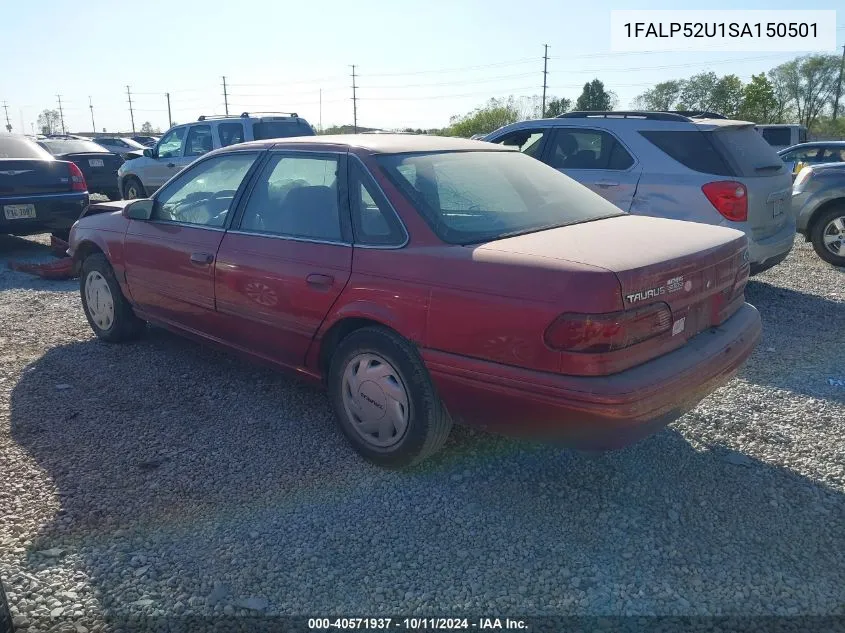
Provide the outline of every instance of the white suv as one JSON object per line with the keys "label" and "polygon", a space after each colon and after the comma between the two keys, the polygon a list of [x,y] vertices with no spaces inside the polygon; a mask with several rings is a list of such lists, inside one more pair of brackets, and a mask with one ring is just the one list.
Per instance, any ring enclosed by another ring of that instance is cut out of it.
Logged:
{"label": "white suv", "polygon": [[309,123],[295,113],[283,114],[251,115],[245,112],[239,116],[200,116],[197,122],[173,126],[155,146],[137,153],[137,157],[127,161],[118,169],[118,186],[124,199],[144,198],[151,195],[177,173],[204,154],[215,149],[247,141],[300,136],[314,136],[315,132]]}
{"label": "white suv", "polygon": [[[791,173],[755,128],[753,123],[664,112],[571,112],[552,119],[531,120],[512,124],[490,133],[483,140],[515,147],[571,177],[629,213],[726,226],[741,230],[747,235],[752,275],[784,261],[793,246],[796,227],[791,201]],[[608,248],[624,248],[623,244],[609,244]]]}

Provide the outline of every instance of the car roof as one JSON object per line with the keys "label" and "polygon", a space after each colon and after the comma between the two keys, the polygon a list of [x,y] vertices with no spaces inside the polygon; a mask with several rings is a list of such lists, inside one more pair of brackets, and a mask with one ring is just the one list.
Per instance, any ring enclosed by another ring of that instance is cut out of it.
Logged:
{"label": "car roof", "polygon": [[795,149],[817,147],[841,146],[845,147],[845,141],[832,140],[826,141],[820,140],[822,141],[813,141],[796,144],[780,150],[780,153],[784,153]]}
{"label": "car roof", "polygon": [[453,151],[515,151],[513,148],[477,141],[460,138],[425,135],[395,134],[353,134],[351,135],[326,135],[282,138],[248,142],[230,146],[224,149],[233,149],[282,147],[286,145],[297,146],[308,146],[318,152],[320,146],[343,147],[350,149],[360,149],[373,153],[383,153],[388,154],[422,152]]}

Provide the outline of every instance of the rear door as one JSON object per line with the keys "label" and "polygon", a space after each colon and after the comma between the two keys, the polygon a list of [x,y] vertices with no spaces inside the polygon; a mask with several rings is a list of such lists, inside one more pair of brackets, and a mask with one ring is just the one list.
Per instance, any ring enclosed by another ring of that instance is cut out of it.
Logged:
{"label": "rear door", "polygon": [[212,157],[191,167],[153,197],[154,205],[152,217],[145,221],[132,220],[126,232],[124,246],[126,278],[133,300],[144,312],[190,330],[214,336],[216,331],[214,286],[215,258],[226,228],[231,221],[230,212],[234,208],[250,169],[260,155],[257,151],[224,154]]}
{"label": "rear door", "polygon": [[584,185],[625,211],[630,211],[642,169],[628,149],[612,134],[604,130],[575,127],[561,127],[555,129],[544,149],[542,160],[551,166]]}
{"label": "rear door", "polygon": [[175,160],[178,169],[183,169],[203,155],[211,151],[214,147],[211,126],[208,124],[197,124],[191,126],[188,130],[184,146],[183,156]]}
{"label": "rear door", "polygon": [[350,277],[352,252],[346,180],[346,155],[340,153],[280,152],[271,153],[254,182],[240,218],[223,239],[216,261],[216,287],[217,309],[229,322],[229,331],[239,346],[265,358],[293,367],[302,366],[312,338]]}

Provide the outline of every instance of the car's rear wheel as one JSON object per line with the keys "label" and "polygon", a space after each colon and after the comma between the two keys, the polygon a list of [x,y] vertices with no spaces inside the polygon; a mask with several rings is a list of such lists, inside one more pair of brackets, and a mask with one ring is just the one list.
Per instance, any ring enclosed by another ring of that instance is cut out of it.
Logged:
{"label": "car's rear wheel", "polygon": [[382,327],[367,327],[355,331],[341,341],[332,357],[328,379],[329,393],[339,426],[352,445],[361,455],[380,466],[401,467],[413,465],[439,450],[448,437],[452,422],[439,398],[429,375],[415,347],[397,333]]}
{"label": "car's rear wheel", "polygon": [[112,268],[104,254],[96,253],[87,257],[82,264],[80,276],[80,289],[83,308],[88,322],[98,337],[109,342],[122,342],[138,338],[145,329],[146,323],[137,317],[129,303],[123,295]]}
{"label": "car's rear wheel", "polygon": [[814,222],[810,237],[816,252],[820,258],[836,266],[845,266],[845,205],[840,205],[823,212]]}
{"label": "car's rear wheel", "polygon": [[123,186],[123,198],[127,200],[137,199],[146,197],[145,189],[139,179],[133,176],[130,176],[125,179]]}

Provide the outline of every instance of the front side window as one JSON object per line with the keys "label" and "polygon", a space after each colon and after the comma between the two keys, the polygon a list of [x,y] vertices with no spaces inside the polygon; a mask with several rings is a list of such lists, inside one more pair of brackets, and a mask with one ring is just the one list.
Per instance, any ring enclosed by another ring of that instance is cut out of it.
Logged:
{"label": "front side window", "polygon": [[172,158],[181,156],[182,142],[184,138],[186,128],[182,127],[171,130],[159,141],[158,149],[158,158]]}
{"label": "front side window", "polygon": [[243,124],[239,122],[222,122],[217,126],[221,147],[224,147],[235,144],[244,142],[244,131]]}
{"label": "front side window", "polygon": [[197,125],[190,128],[187,137],[185,145],[185,156],[192,157],[200,156],[213,150],[213,144],[211,134],[211,129],[209,125]]}
{"label": "front side window", "polygon": [[474,151],[470,152],[442,152],[384,155],[377,159],[390,178],[401,190],[443,241],[452,244],[471,244],[624,214],[616,206],[552,168],[521,153],[497,151]]}
{"label": "front side window", "polygon": [[599,130],[588,130],[576,128],[564,128],[556,131],[548,156],[548,161],[551,166],[560,169],[580,169],[625,170],[633,165],[634,160],[624,147],[609,133]]}
{"label": "front side window", "polygon": [[342,237],[338,200],[337,183],[339,164],[337,158],[308,157],[277,154],[271,158],[260,174],[245,208],[241,224],[243,230],[282,236],[331,241],[340,241]]}
{"label": "front side window", "polygon": [[540,129],[528,129],[511,132],[494,141],[495,143],[510,147],[516,147],[519,151],[535,158],[539,159],[542,146],[543,139],[548,130]]}
{"label": "front side window", "polygon": [[243,180],[258,155],[253,152],[238,152],[214,157],[202,162],[181,174],[181,176],[168,185],[156,196],[152,219],[162,221],[213,227],[222,227],[225,223],[228,212],[235,195]]}

